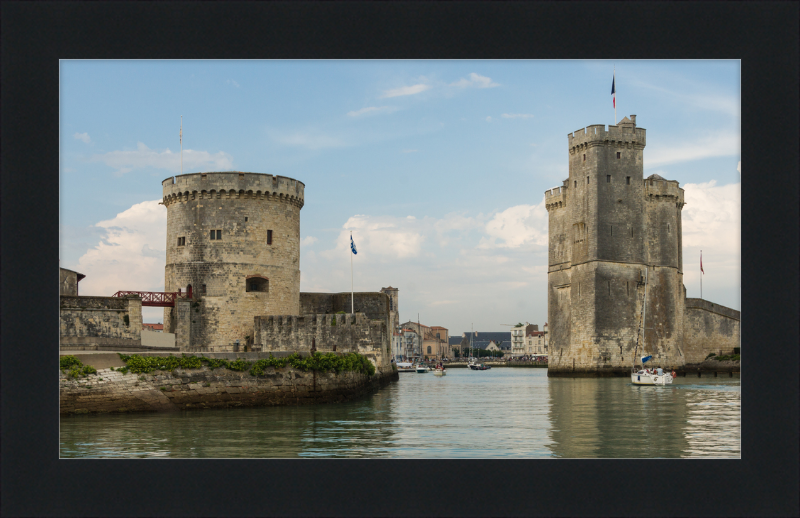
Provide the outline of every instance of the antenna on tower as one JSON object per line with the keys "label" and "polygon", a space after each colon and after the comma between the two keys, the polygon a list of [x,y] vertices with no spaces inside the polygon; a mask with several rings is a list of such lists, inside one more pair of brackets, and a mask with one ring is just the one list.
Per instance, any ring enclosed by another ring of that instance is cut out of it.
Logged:
{"label": "antenna on tower", "polygon": [[182,114],[181,116],[181,122],[179,135],[180,141],[180,150],[181,168],[181,174],[183,174],[182,157]]}

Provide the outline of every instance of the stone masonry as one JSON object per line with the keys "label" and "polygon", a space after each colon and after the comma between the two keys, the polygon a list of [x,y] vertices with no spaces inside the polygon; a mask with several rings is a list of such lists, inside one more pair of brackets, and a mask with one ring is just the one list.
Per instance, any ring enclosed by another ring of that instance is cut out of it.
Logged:
{"label": "stone masonry", "polygon": [[[188,328],[176,333],[179,340],[200,347],[216,346],[218,350],[232,350],[236,340],[243,344],[252,338],[254,315],[299,315],[299,284],[300,211],[304,203],[304,183],[290,178],[256,173],[226,172],[211,172],[180,175],[163,181],[163,203],[167,208],[167,257],[165,271],[165,291],[191,290],[194,298]],[[165,333],[178,331],[178,313],[183,310],[177,307],[164,309]]]}
{"label": "stone masonry", "polygon": [[141,346],[142,314],[142,299],[133,295],[122,298],[107,297],[71,296],[61,295],[60,300],[60,339],[61,347],[133,346]]}
{"label": "stone masonry", "polygon": [[681,219],[684,195],[677,181],[666,180],[657,175],[643,178],[643,151],[646,144],[646,129],[636,127],[636,115],[630,115],[614,126],[592,125],[568,135],[569,177],[561,186],[545,192],[549,221],[548,287],[548,321],[550,325],[549,375],[625,375],[631,367],[642,315],[645,275],[647,279],[646,315],[643,354],[651,354],[657,363],[664,366],[683,366],[686,362],[684,350],[685,289],[683,285]]}

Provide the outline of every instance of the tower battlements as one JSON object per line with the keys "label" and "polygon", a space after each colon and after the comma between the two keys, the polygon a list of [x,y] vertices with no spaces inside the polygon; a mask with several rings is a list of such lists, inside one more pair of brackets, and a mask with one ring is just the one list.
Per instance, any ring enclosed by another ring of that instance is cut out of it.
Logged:
{"label": "tower battlements", "polygon": [[681,209],[684,204],[684,190],[679,187],[679,182],[672,180],[666,180],[655,173],[643,181],[645,189],[645,199],[649,201],[674,201]]}
{"label": "tower battlements", "polygon": [[567,202],[566,197],[567,186],[560,186],[545,191],[545,204],[547,210],[556,209],[565,207]]}
{"label": "tower battlements", "polygon": [[570,153],[574,153],[579,148],[584,146],[599,145],[608,145],[630,147],[634,146],[643,148],[646,144],[646,130],[643,128],[637,128],[635,124],[635,115],[631,115],[631,119],[625,118],[617,125],[609,125],[606,130],[606,125],[591,125],[568,134],[568,141]]}
{"label": "tower battlements", "polygon": [[163,193],[163,204],[168,205],[177,201],[187,201],[196,199],[227,198],[252,198],[263,199],[269,197],[273,199],[284,200],[301,208],[304,203],[304,183],[288,177],[266,174],[234,171],[226,172],[191,173],[168,178],[162,181]]}

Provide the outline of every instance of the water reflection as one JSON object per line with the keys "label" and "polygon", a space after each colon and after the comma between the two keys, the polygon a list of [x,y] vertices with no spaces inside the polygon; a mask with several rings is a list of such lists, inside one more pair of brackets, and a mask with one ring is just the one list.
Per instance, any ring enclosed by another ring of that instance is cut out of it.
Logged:
{"label": "water reflection", "polygon": [[61,458],[85,457],[194,458],[382,458],[611,458],[740,456],[740,396],[738,379],[678,379],[674,385],[665,387],[635,387],[626,379],[579,379],[547,378],[545,369],[498,368],[482,372],[451,368],[443,379],[429,374],[402,374],[400,381],[357,401],[329,405],[205,410],[174,413],[72,416],[61,419]]}

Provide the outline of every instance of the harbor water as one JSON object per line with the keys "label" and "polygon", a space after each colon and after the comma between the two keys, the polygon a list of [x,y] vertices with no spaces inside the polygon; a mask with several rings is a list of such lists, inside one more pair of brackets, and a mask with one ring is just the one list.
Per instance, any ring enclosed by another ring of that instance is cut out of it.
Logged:
{"label": "harbor water", "polygon": [[680,377],[671,385],[660,387],[631,385],[629,378],[548,378],[546,368],[494,368],[485,372],[451,368],[443,378],[427,374],[402,373],[399,381],[353,402],[304,406],[196,410],[168,413],[81,415],[60,418],[60,458],[545,458],[741,458],[740,377]]}

